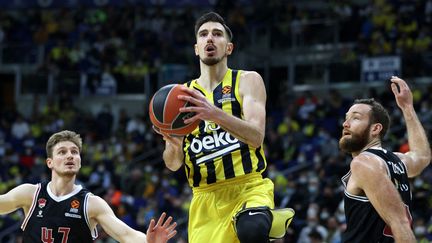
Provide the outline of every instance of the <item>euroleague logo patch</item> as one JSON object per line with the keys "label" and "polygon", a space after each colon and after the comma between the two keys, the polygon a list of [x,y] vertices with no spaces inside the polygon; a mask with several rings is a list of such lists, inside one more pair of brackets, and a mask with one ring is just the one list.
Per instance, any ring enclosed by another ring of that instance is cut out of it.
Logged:
{"label": "euroleague logo patch", "polygon": [[77,200],[73,200],[71,203],[71,208],[78,209],[80,205],[80,202]]}
{"label": "euroleague logo patch", "polygon": [[226,85],[226,87],[225,85],[222,89],[222,93],[225,94],[230,94],[231,92],[231,86]]}
{"label": "euroleague logo patch", "polygon": [[80,201],[76,199],[75,199],[71,201],[70,206],[69,212],[66,212],[65,215],[67,217],[77,218],[80,219],[81,217],[82,216],[77,213],[79,213]]}
{"label": "euroleague logo patch", "polygon": [[235,98],[231,96],[232,88],[231,86],[227,85],[222,88],[222,98],[217,101],[219,103],[223,103],[228,102],[235,101]]}

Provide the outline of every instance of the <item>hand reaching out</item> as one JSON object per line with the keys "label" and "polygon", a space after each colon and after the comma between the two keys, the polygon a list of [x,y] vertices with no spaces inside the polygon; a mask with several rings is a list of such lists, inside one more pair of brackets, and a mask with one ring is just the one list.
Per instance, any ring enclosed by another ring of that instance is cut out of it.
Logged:
{"label": "hand reaching out", "polygon": [[392,76],[391,81],[391,88],[395,96],[396,101],[398,106],[402,109],[406,108],[414,106],[413,105],[413,96],[411,91],[407,83],[403,80],[396,76]]}
{"label": "hand reaching out", "polygon": [[170,239],[175,236],[177,232],[175,228],[178,224],[175,222],[171,224],[172,220],[171,216],[164,222],[166,215],[165,211],[160,217],[158,220],[157,224],[155,224],[155,220],[151,218],[150,224],[148,228],[146,236],[147,240],[148,243],[165,243]]}

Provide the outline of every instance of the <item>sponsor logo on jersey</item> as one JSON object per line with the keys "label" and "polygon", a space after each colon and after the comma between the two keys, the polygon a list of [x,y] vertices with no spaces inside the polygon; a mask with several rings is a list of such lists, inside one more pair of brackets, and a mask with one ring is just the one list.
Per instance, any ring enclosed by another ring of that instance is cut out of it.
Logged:
{"label": "sponsor logo on jersey", "polygon": [[76,218],[81,219],[82,218],[81,215],[77,214],[74,214],[66,212],[65,215],[67,217]]}
{"label": "sponsor logo on jersey", "polygon": [[43,217],[42,213],[44,212],[41,210],[39,210],[37,216],[38,217],[42,218]]}
{"label": "sponsor logo on jersey", "polygon": [[201,137],[195,138],[191,141],[190,148],[191,152],[198,154],[202,152],[211,152],[201,157],[196,160],[197,164],[203,163],[207,161],[217,157],[222,156],[240,147],[240,144],[237,138],[234,137],[229,133],[223,130],[219,132],[220,126],[212,122],[205,121],[205,132],[212,132],[205,135]]}

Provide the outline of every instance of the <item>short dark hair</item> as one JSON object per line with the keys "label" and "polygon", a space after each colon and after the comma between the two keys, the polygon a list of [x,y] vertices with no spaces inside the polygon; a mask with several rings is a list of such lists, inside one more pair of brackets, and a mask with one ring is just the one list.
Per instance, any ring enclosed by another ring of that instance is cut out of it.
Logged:
{"label": "short dark hair", "polygon": [[82,140],[79,134],[76,133],[72,131],[64,130],[54,134],[49,138],[47,143],[46,146],[46,151],[48,159],[53,157],[53,148],[57,143],[65,141],[69,141],[74,143],[79,149],[80,153],[82,149]]}
{"label": "short dark hair", "polygon": [[378,123],[382,124],[383,128],[380,134],[381,141],[383,139],[387,132],[390,126],[390,117],[388,111],[378,102],[373,98],[367,98],[365,99],[356,99],[353,104],[365,104],[371,106],[370,119],[370,124],[374,123]]}
{"label": "short dark hair", "polygon": [[232,42],[233,36],[232,32],[230,29],[226,24],[224,20],[220,15],[215,12],[210,12],[206,13],[196,20],[195,25],[195,37],[198,33],[198,31],[201,26],[205,23],[210,22],[216,22],[221,24],[224,28],[228,36],[230,42],[231,40]]}

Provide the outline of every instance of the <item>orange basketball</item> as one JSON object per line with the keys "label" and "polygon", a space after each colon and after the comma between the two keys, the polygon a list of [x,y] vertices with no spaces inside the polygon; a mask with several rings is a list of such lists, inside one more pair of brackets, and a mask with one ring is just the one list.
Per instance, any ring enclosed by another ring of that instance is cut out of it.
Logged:
{"label": "orange basketball", "polygon": [[153,96],[150,102],[149,107],[149,113],[150,119],[153,124],[158,131],[172,135],[181,136],[187,135],[196,129],[201,120],[198,120],[194,122],[189,124],[185,124],[184,120],[193,116],[196,113],[190,112],[181,112],[178,110],[182,107],[190,106],[191,104],[188,102],[178,99],[178,95],[184,95],[188,96],[190,95],[179,88],[183,85],[175,84],[170,84],[172,85],[167,85],[159,89]]}

